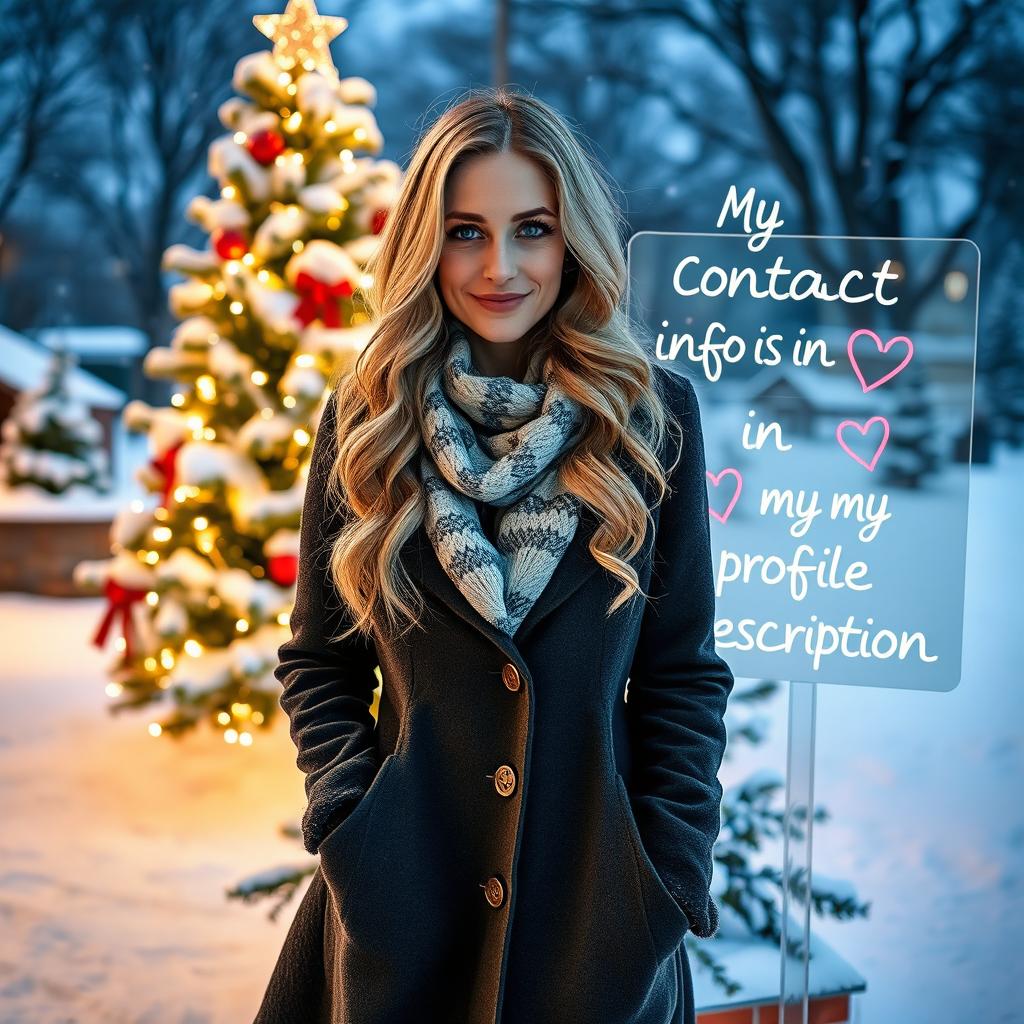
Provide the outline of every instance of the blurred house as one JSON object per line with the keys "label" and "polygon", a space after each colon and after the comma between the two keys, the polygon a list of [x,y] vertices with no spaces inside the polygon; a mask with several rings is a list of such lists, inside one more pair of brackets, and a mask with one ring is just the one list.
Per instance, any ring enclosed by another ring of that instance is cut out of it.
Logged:
{"label": "blurred house", "polygon": [[146,334],[136,328],[122,325],[91,326],[56,326],[34,329],[31,333],[38,342],[47,348],[64,347],[77,356],[80,367],[117,388],[126,395],[131,394],[131,377],[133,364],[144,357],[147,350]]}

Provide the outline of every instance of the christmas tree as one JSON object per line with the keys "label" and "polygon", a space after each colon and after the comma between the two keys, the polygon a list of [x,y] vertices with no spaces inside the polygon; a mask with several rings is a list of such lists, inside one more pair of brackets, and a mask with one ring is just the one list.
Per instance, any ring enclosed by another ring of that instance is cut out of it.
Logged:
{"label": "christmas tree", "polygon": [[38,388],[22,391],[4,422],[0,442],[0,484],[10,490],[31,486],[52,495],[63,495],[76,486],[102,492],[110,491],[110,482],[106,452],[102,447],[102,428],[83,403],[72,400],[67,387],[67,373],[78,361],[65,348],[54,350],[44,382]]}
{"label": "christmas tree", "polygon": [[78,564],[77,584],[105,594],[109,605],[93,640],[102,647],[113,637],[117,655],[107,689],[117,708],[163,703],[169,707],[162,719],[148,722],[151,734],[179,734],[204,721],[223,731],[225,741],[247,746],[278,709],[279,686],[272,675],[294,600],[299,519],[311,446],[333,374],[349,368],[373,331],[361,297],[369,281],[364,271],[400,185],[401,171],[394,162],[377,158],[383,143],[373,112],[376,91],[364,78],[340,78],[326,46],[348,23],[318,15],[310,0],[291,0],[283,15],[256,16],[254,24],[274,41],[273,52],[252,53],[237,62],[233,82],[236,93],[217,112],[227,132],[210,144],[208,167],[219,186],[219,199],[196,196],[186,213],[209,234],[208,247],[170,246],[162,264],[187,278],[170,289],[170,306],[179,322],[169,346],[154,348],[143,363],[146,375],[176,382],[169,408],[132,401],[123,412],[127,428],[147,433],[152,460],[136,475],[153,497],[134,501],[114,518],[111,559]]}

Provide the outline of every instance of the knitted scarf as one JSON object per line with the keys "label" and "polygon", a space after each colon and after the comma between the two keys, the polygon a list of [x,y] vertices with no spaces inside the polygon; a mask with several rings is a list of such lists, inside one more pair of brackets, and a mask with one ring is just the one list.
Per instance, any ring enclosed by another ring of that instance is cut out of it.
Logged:
{"label": "knitted scarf", "polygon": [[[577,440],[583,426],[583,409],[552,382],[550,360],[541,364],[541,352],[535,353],[522,383],[508,376],[486,376],[475,368],[465,328],[457,319],[448,318],[450,344],[445,363],[428,387],[424,413],[424,432],[420,468],[426,503],[424,523],[441,565],[472,606],[488,621],[511,638],[545,587],[575,533],[579,519],[579,499],[558,487],[556,459]],[[494,545],[484,533],[475,500],[504,508]]]}

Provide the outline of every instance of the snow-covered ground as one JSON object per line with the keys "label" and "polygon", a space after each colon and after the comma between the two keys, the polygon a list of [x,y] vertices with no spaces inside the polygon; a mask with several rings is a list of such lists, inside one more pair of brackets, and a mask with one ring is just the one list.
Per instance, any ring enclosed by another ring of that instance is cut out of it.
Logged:
{"label": "snow-covered ground", "polygon": [[71,1021],[110,1024],[238,1024],[254,1016],[297,899],[270,923],[267,903],[246,905],[225,898],[224,892],[245,875],[282,864],[311,862],[298,843],[277,833],[278,825],[295,822],[303,804],[302,781],[283,719],[246,749],[201,732],[180,742],[148,736],[146,712],[109,716],[104,695],[106,655],[90,644],[104,604],[98,599],[60,600],[0,594],[5,666],[0,671],[0,1019],[5,1024],[64,1024]]}
{"label": "snow-covered ground", "polygon": [[[254,1015],[297,900],[272,924],[264,904],[245,905],[224,899],[224,889],[251,872],[308,859],[297,842],[277,835],[278,824],[295,821],[303,806],[302,784],[283,717],[249,749],[227,745],[204,732],[177,742],[149,737],[145,712],[112,717],[105,712],[105,655],[89,643],[103,608],[100,599],[67,601],[0,594],[5,659],[0,679],[0,1016],[4,1024],[242,1022]],[[815,866],[825,875],[848,880],[872,906],[868,920],[849,923],[814,922],[819,934],[869,980],[859,1024],[947,1024],[1024,1021],[1024,1006],[1016,989],[1024,945],[1024,728],[1013,644],[1020,629],[1024,544],[1017,520],[1024,495],[1024,457],[1002,455],[997,467],[979,467],[972,478],[964,673],[960,687],[949,693],[879,691],[859,686],[819,687],[816,797],[835,817],[814,831]],[[725,785],[762,766],[784,768],[785,695],[772,706],[771,742],[763,748],[738,747],[721,775]]]}

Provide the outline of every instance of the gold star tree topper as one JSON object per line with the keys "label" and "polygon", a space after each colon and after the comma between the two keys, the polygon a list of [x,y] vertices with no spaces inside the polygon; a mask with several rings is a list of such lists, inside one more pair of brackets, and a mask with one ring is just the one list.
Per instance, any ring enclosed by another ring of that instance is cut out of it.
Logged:
{"label": "gold star tree topper", "polygon": [[330,55],[329,42],[348,27],[346,18],[320,16],[313,0],[289,0],[284,13],[280,15],[253,15],[253,22],[257,29],[274,42],[273,57],[280,67],[290,72],[298,65],[309,71],[313,70],[337,78],[338,73]]}

